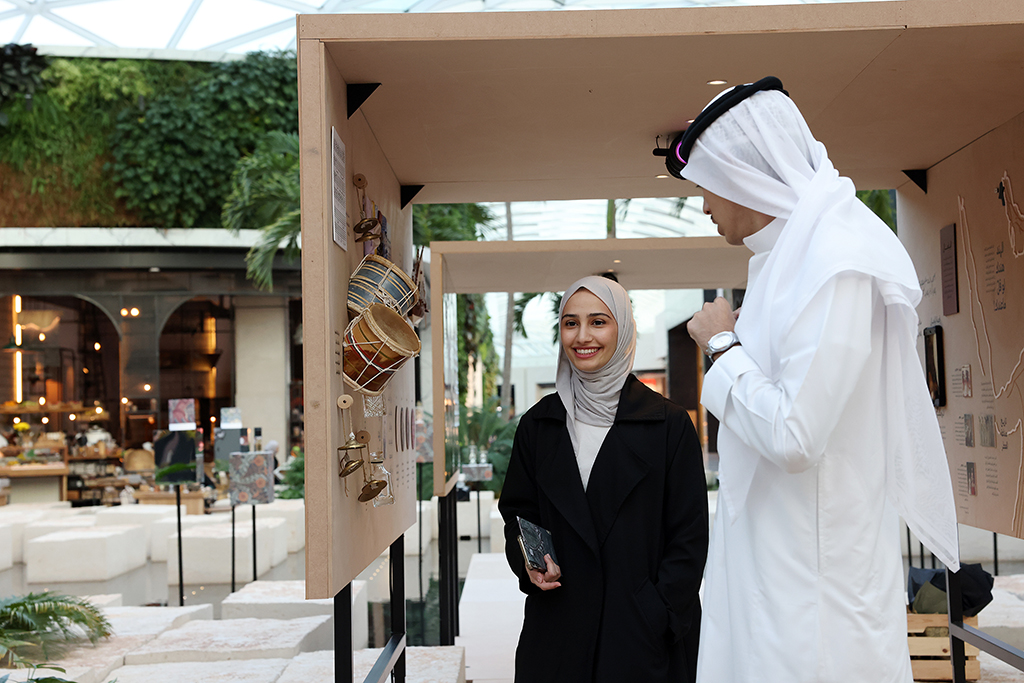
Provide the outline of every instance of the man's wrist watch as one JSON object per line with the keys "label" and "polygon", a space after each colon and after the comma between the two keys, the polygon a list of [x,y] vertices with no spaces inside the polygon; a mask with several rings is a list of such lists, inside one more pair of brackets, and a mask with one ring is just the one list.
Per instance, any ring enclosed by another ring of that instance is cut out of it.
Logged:
{"label": "man's wrist watch", "polygon": [[709,340],[704,352],[709,358],[713,358],[716,354],[721,353],[731,348],[736,345],[740,344],[740,340],[734,331],[722,331],[712,336]]}

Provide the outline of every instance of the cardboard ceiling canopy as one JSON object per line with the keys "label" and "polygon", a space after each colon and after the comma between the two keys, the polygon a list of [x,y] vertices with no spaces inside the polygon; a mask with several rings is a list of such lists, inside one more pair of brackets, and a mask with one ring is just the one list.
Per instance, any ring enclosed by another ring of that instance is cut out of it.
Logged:
{"label": "cardboard ceiling canopy", "polygon": [[892,2],[746,7],[462,14],[310,15],[298,18],[299,39],[320,39],[347,84],[381,83],[355,115],[364,116],[402,185],[422,185],[416,203],[677,196],[695,193],[693,185],[664,175],[663,159],[651,155],[656,143],[682,129],[722,87],[706,83],[719,78],[733,85],[772,75],[780,77],[842,174],[852,177],[860,189],[899,187],[908,181],[904,169],[927,169],[1024,110],[1024,89],[1016,87],[1024,70],[1024,3],[1010,0],[965,3],[958,0],[899,0]]}

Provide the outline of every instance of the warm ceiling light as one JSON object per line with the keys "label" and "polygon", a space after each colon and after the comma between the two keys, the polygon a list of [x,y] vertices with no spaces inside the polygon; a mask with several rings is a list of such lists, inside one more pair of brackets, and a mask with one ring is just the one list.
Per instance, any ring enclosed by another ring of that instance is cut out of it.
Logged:
{"label": "warm ceiling light", "polygon": [[621,259],[615,259],[614,258],[613,263],[617,264],[621,263]]}
{"label": "warm ceiling light", "polygon": [[13,423],[15,424],[19,424],[21,421],[20,417],[14,417],[13,419]]}
{"label": "warm ceiling light", "polygon": [[46,339],[46,334],[41,332],[38,337],[40,342],[44,342]]}
{"label": "warm ceiling light", "polygon": [[38,400],[40,406],[45,406],[46,404],[46,398],[44,397],[40,397]]}
{"label": "warm ceiling light", "polygon": [[22,343],[22,326],[19,324],[15,324],[15,344],[20,347]]}
{"label": "warm ceiling light", "polygon": [[93,346],[94,350],[98,351],[102,348],[100,343],[99,342],[95,342]]}
{"label": "warm ceiling light", "polygon": [[49,423],[49,419],[47,416],[43,416],[41,419],[42,424],[44,424],[44,425]]}
{"label": "warm ceiling light", "polygon": [[136,317],[140,314],[140,310],[136,307],[132,307],[134,308],[131,308],[130,313],[132,317]]}
{"label": "warm ceiling light", "polygon": [[69,419],[72,421],[76,420],[76,416],[73,412],[69,415]]}
{"label": "warm ceiling light", "polygon": [[130,314],[127,308],[123,308],[119,310],[122,317],[126,317]]}
{"label": "warm ceiling light", "polygon": [[151,388],[151,384],[147,383],[143,385],[144,392],[145,391],[150,391],[152,387]]}
{"label": "warm ceiling light", "polygon": [[214,416],[210,416],[210,421],[211,423],[215,423],[217,420],[218,419]]}
{"label": "warm ceiling light", "polygon": [[715,86],[728,84],[726,80],[718,79],[713,79],[715,80],[711,80],[707,81],[707,85],[713,85]]}
{"label": "warm ceiling light", "polygon": [[126,397],[122,397],[121,402],[121,403],[126,405],[129,401],[130,400]]}
{"label": "warm ceiling light", "polygon": [[97,406],[95,409],[96,414],[101,414],[103,413],[103,409],[101,406]]}
{"label": "warm ceiling light", "polygon": [[20,295],[14,295],[14,311],[17,315],[17,313],[21,313],[22,309],[22,299]]}
{"label": "warm ceiling light", "polygon": [[87,374],[89,373],[89,369],[87,367],[83,367],[82,372],[83,370],[83,374]]}

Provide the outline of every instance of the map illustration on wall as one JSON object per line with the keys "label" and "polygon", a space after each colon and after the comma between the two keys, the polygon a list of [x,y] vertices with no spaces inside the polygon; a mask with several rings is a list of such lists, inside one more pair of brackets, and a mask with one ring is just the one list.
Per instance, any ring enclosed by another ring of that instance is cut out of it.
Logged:
{"label": "map illustration on wall", "polygon": [[954,475],[954,489],[960,522],[1020,537],[1024,535],[1024,402],[1022,391],[1024,364],[1024,336],[1021,323],[1024,318],[1024,213],[1015,201],[1010,174],[1004,171],[992,196],[1002,215],[997,221],[990,207],[975,207],[962,195],[958,196],[959,223],[957,229],[963,264],[960,314],[956,318],[958,347],[946,365],[950,399],[947,409],[938,413]]}

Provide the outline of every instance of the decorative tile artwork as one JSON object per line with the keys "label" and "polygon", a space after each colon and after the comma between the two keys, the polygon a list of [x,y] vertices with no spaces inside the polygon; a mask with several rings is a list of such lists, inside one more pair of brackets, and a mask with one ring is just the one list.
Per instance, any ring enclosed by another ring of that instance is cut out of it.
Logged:
{"label": "decorative tile artwork", "polygon": [[247,504],[262,504],[274,502],[274,494],[273,455],[268,451],[256,451],[252,452],[235,452],[230,455],[230,483],[229,492],[232,505]]}

